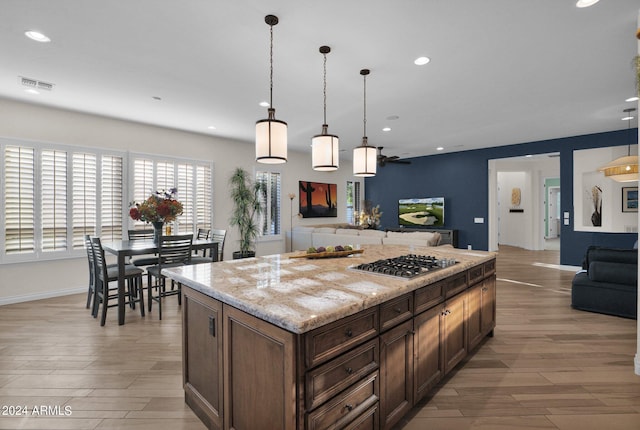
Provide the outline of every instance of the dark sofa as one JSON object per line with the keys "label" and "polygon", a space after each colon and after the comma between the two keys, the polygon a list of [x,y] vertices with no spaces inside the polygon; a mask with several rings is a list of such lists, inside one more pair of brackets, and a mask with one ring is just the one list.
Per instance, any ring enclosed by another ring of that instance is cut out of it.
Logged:
{"label": "dark sofa", "polygon": [[576,274],[572,282],[572,308],[629,318],[637,319],[637,296],[638,292],[637,279],[638,270],[637,265],[638,260],[637,249],[618,249],[590,246],[586,252],[581,271]]}

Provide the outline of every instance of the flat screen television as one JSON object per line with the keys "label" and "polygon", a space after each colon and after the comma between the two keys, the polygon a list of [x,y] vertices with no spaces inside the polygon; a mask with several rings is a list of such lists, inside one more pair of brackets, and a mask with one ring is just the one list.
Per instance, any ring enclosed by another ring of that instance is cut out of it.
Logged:
{"label": "flat screen television", "polygon": [[400,226],[427,226],[440,227],[444,226],[444,204],[445,202],[443,197],[438,197],[434,198],[424,198],[400,199],[398,205],[398,214]]}

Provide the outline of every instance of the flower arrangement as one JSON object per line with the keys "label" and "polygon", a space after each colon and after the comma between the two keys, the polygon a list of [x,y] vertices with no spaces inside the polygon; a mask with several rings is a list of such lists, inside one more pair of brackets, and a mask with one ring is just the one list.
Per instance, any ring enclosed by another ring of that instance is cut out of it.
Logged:
{"label": "flower arrangement", "polygon": [[177,192],[177,188],[171,188],[168,193],[165,190],[157,191],[141,203],[133,202],[129,212],[130,217],[134,220],[148,222],[170,222],[183,213],[183,207],[181,203],[175,199]]}
{"label": "flower arrangement", "polygon": [[359,218],[359,225],[363,226],[366,229],[377,229],[380,227],[381,215],[383,214],[380,210],[379,205],[373,206],[372,202],[367,200],[363,201],[364,210],[360,213]]}

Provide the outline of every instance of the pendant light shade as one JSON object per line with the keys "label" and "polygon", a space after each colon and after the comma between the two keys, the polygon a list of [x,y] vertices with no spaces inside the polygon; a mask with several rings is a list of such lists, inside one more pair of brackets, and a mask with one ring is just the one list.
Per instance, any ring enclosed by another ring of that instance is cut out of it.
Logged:
{"label": "pendant light shade", "polygon": [[272,103],[273,95],[273,26],[278,24],[278,18],[273,15],[266,15],[265,22],[270,26],[270,96],[268,114],[268,118],[260,120],[256,122],[256,161],[261,163],[270,164],[278,164],[287,162],[287,123],[283,121],[275,119],[275,110]]}
{"label": "pendant light shade", "polygon": [[324,57],[323,92],[324,103],[323,101],[324,119],[321,134],[317,135],[312,138],[312,168],[317,171],[334,171],[338,169],[339,165],[339,140],[338,136],[328,134],[328,127],[326,117],[326,56],[330,51],[330,47],[326,46],[322,46],[319,50]]}
{"label": "pendant light shade", "polygon": [[[638,155],[630,155],[630,149],[631,143],[628,146],[628,152],[627,156],[620,157],[599,168],[598,171],[603,172],[606,177],[618,182],[637,182],[639,177],[638,172]],[[637,109],[631,108],[623,110],[626,114],[626,118],[622,118],[628,120],[628,127],[630,130],[630,123],[633,118],[630,114]]]}
{"label": "pendant light shade", "polygon": [[359,72],[363,76],[364,84],[364,100],[363,131],[362,145],[353,149],[353,175],[360,177],[370,177],[375,176],[377,167],[377,148],[368,145],[366,133],[366,76],[371,72],[367,69],[364,69]]}

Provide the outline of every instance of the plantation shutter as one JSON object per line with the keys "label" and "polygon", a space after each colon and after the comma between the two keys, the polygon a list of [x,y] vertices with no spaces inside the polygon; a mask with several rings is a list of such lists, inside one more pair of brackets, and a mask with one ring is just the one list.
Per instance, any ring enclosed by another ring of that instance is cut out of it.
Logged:
{"label": "plantation shutter", "polygon": [[[144,159],[134,159],[134,167],[133,178],[134,182],[133,187],[134,191],[133,196],[135,202],[140,203],[147,199],[152,192],[156,191],[153,185],[154,175],[154,164],[152,160]],[[143,226],[146,224],[141,221],[136,221],[136,226]]]}
{"label": "plantation shutter", "polygon": [[5,150],[5,188],[4,192],[5,198],[4,212],[5,216],[5,254],[33,253],[35,249],[35,153],[34,148],[11,146],[7,146]]}
{"label": "plantation shutter", "polygon": [[261,205],[263,209],[260,219],[261,231],[263,235],[275,235],[280,234],[280,212],[281,182],[280,173],[274,172],[256,172],[256,181],[260,182],[265,184],[267,191],[266,196],[261,197]]}
{"label": "plantation shutter", "polygon": [[103,240],[120,240],[122,236],[123,198],[123,160],[121,156],[102,156],[101,193],[101,236]]}
{"label": "plantation shutter", "polygon": [[67,153],[63,151],[53,150],[43,150],[41,154],[41,205],[42,239],[42,250],[45,252],[63,250],[67,249]]}
{"label": "plantation shutter", "polygon": [[195,201],[196,221],[196,228],[211,229],[212,209],[212,176],[210,166],[198,165],[196,168],[196,197]]}
{"label": "plantation shutter", "polygon": [[72,216],[73,248],[78,249],[84,247],[84,235],[96,235],[97,191],[96,180],[97,176],[96,167],[96,155],[85,153],[74,153],[72,156],[72,178],[73,182],[72,203]]}
{"label": "plantation shutter", "polygon": [[175,181],[174,164],[170,162],[156,162],[156,188],[151,192],[158,191],[162,191],[169,192],[169,190],[175,187]]}
{"label": "plantation shutter", "polygon": [[177,218],[178,230],[181,233],[193,232],[194,220],[194,186],[193,182],[194,178],[194,166],[191,164],[178,164],[178,178],[176,187],[178,191],[177,194],[176,199],[182,203],[183,209],[183,214]]}

